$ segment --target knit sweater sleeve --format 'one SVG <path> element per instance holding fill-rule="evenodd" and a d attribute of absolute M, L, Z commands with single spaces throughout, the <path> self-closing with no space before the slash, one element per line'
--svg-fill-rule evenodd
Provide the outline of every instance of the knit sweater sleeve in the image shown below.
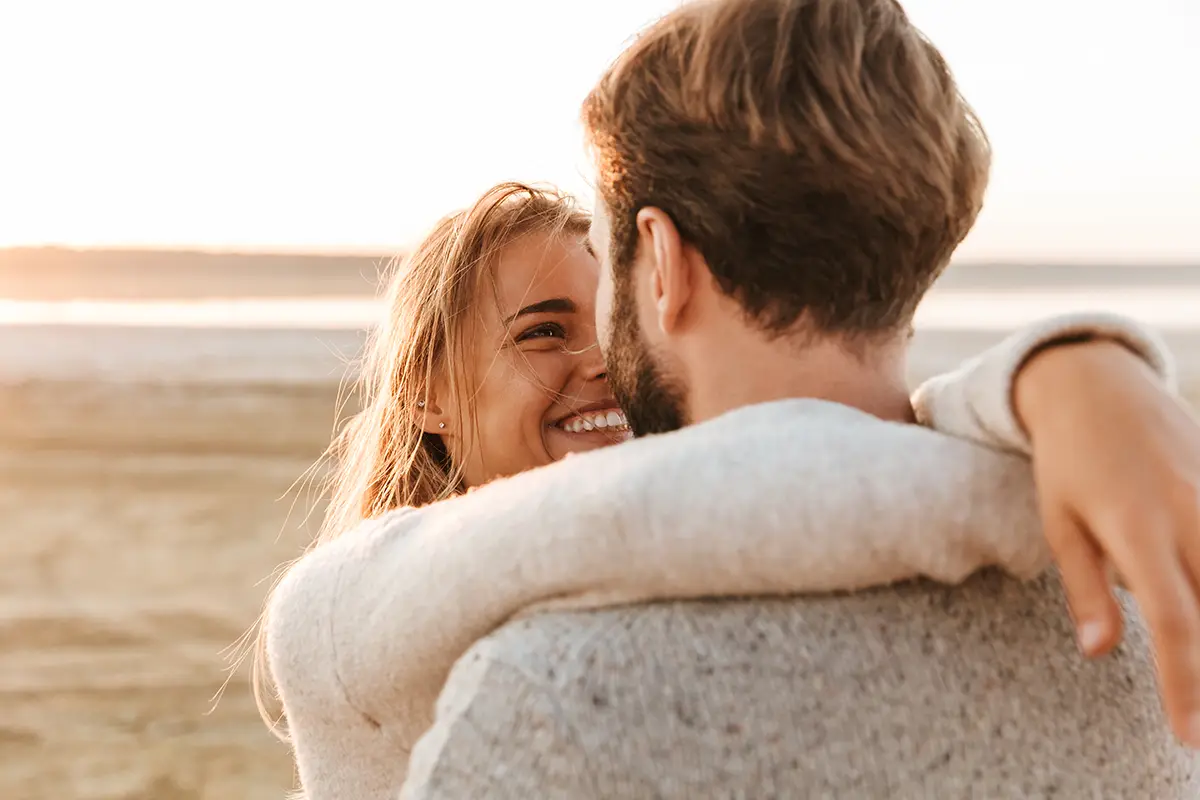
<path fill-rule="evenodd" d="M 315 550 L 300 561 L 272 599 L 268 615 L 268 653 L 294 738 L 302 779 L 314 800 L 329 796 L 375 797 L 369 794 L 316 794 L 313 786 L 352 761 L 371 724 L 403 754 L 432 722 L 434 701 L 453 663 L 472 643 L 520 613 L 549 608 L 599 607 L 667 598 L 777 594 L 852 589 L 923 575 L 954 584 L 984 565 L 998 564 L 1019 575 L 1034 575 L 1047 564 L 1027 463 L 916 426 L 887 423 L 835 404 L 798 400 L 744 409 L 703 425 L 590 453 L 485 486 L 469 495 L 367 524 Z M 357 732 L 334 751 L 324 747 L 340 723 Z"/>
<path fill-rule="evenodd" d="M 1104 313 L 1080 313 L 1052 317 L 1021 329 L 1000 343 L 948 373 L 934 377 L 921 385 L 913 395 L 913 405 L 920 423 L 939 431 L 996 448 L 1027 455 L 1031 454 L 1031 442 L 1017 419 L 1012 403 L 1014 382 L 1021 366 L 1036 352 L 1055 343 L 1080 338 L 1105 338 L 1117 341 L 1145 360 L 1171 390 L 1175 390 L 1176 372 L 1172 356 L 1159 336 L 1151 329 L 1127 317 Z"/>
<path fill-rule="evenodd" d="M 304 800 L 351 797 L 369 800 L 394 797 L 395 789 L 404 781 L 408 755 L 380 759 L 375 756 L 392 750 L 381 725 L 351 700 L 340 674 L 335 628 L 335 600 L 341 589 L 341 568 L 336 559 L 302 559 L 288 571 L 273 592 L 267 626 L 267 656 L 274 682 L 286 713 L 287 729 L 298 769 Z M 371 524 L 386 524 L 382 520 L 364 525 L 364 534 Z"/>

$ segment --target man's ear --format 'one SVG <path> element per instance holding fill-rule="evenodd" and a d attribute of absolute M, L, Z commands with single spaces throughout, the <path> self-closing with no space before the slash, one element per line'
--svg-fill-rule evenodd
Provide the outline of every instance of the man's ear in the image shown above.
<path fill-rule="evenodd" d="M 695 287 L 694 267 L 687 255 L 685 244 L 674 222 L 666 212 L 656 207 L 643 207 L 638 213 L 636 218 L 640 240 L 650 259 L 650 286 L 658 323 L 664 333 L 670 334 L 678 328 L 682 314 L 692 299 Z"/>

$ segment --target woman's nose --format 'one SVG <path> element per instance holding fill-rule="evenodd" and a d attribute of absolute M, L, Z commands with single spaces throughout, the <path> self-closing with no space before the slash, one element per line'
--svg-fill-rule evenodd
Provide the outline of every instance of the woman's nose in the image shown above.
<path fill-rule="evenodd" d="M 606 368 L 603 356 L 598 345 L 593 344 L 583 356 L 582 368 L 586 379 L 590 381 L 602 380 L 606 380 Z"/>

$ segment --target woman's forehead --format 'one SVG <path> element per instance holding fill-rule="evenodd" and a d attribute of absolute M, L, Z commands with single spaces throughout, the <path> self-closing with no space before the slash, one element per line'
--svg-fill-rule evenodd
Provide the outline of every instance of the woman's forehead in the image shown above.
<path fill-rule="evenodd" d="M 506 248 L 495 262 L 493 269 L 498 315 L 501 320 L 509 318 L 523 308 L 549 299 L 560 298 L 571 300 L 577 310 L 588 310 L 593 307 L 598 281 L 598 265 L 588 252 L 582 237 L 566 235 L 536 235 L 524 237 Z"/>

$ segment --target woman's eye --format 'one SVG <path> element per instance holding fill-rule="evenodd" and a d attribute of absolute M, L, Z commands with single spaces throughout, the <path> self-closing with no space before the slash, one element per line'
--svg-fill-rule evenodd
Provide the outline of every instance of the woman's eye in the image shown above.
<path fill-rule="evenodd" d="M 517 342 L 522 342 L 530 340 L 552 338 L 566 338 L 566 333 L 563 327 L 557 323 L 544 323 L 526 330 L 517 337 Z"/>

